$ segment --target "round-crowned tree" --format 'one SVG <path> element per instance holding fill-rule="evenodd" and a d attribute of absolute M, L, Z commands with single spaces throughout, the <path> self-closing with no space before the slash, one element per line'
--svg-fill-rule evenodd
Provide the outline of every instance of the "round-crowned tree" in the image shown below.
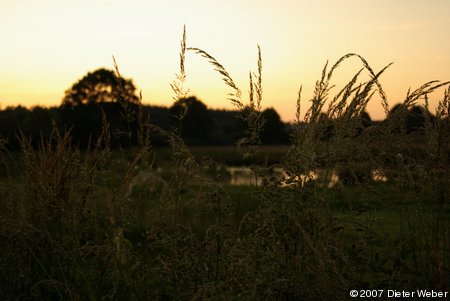
<path fill-rule="evenodd" d="M 136 88 L 131 80 L 116 76 L 115 72 L 111 70 L 101 68 L 87 74 L 75 83 L 66 92 L 62 101 L 61 112 L 63 124 L 68 128 L 71 128 L 72 139 L 81 146 L 87 146 L 90 141 L 101 134 L 103 130 L 103 116 L 105 116 L 110 133 L 112 146 L 128 146 L 134 143 L 134 139 L 130 138 L 135 136 L 136 128 L 134 116 L 138 106 L 139 99 L 136 95 Z"/>
<path fill-rule="evenodd" d="M 103 68 L 101 68 L 86 74 L 85 76 L 72 85 L 72 87 L 65 91 L 65 95 L 62 102 L 62 106 L 75 106 L 83 104 L 86 105 L 91 104 L 123 101 L 127 103 L 138 103 L 138 98 L 136 95 L 136 89 L 131 79 L 126 79 L 122 77 L 118 78 L 114 72 L 114 71 Z"/>
<path fill-rule="evenodd" d="M 210 143 L 210 137 L 214 124 L 207 108 L 206 105 L 196 98 L 197 97 L 190 97 L 179 100 L 172 105 L 169 110 L 169 121 L 174 128 L 178 128 L 182 137 L 183 137 L 188 144 L 193 145 L 206 145 Z"/>
<path fill-rule="evenodd" d="M 414 132 L 421 132 L 425 130 L 427 120 L 433 123 L 436 117 L 430 113 L 429 110 L 424 107 L 419 105 L 415 105 L 408 108 L 408 107 L 403 104 L 397 104 L 389 111 L 388 119 L 392 119 L 397 118 L 398 128 L 403 128 L 407 134 Z"/>
<path fill-rule="evenodd" d="M 263 144 L 271 145 L 280 144 L 286 144 L 289 142 L 289 138 L 285 130 L 285 124 L 281 120 L 280 116 L 274 108 L 266 108 L 262 113 L 262 117 L 264 121 L 263 128 L 261 134 L 261 140 Z"/>

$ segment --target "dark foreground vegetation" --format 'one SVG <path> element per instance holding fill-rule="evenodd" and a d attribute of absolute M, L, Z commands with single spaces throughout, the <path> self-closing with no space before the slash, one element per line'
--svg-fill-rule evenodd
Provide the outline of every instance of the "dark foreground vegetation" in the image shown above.
<path fill-rule="evenodd" d="M 226 70 L 209 54 L 199 49 L 186 47 L 186 37 L 182 35 L 180 72 L 172 85 L 179 105 L 187 98 L 183 88 L 185 51 L 191 51 L 205 57 L 221 75 L 231 90 L 230 99 L 242 114 L 244 127 L 234 153 L 229 148 L 218 155 L 219 148 L 189 148 L 182 137 L 196 140 L 183 132 L 183 120 L 188 114 L 188 106 L 179 106 L 172 130 L 155 125 L 138 98 L 126 98 L 126 82 L 117 93 L 118 97 L 109 101 L 120 107 L 120 127 L 107 119 L 108 101 L 101 104 L 98 131 L 78 138 L 76 126 L 69 130 L 48 124 L 41 139 L 18 132 L 14 149 L 4 139 L 0 170 L 0 299 L 5 300 L 347 300 L 351 289 L 384 290 L 383 300 L 387 297 L 387 289 L 412 291 L 422 289 L 444 292 L 450 290 L 450 144 L 449 118 L 450 104 L 449 83 L 430 82 L 407 94 L 404 103 L 389 112 L 387 101 L 378 79 L 383 72 L 375 73 L 364 59 L 354 54 L 346 55 L 330 68 L 325 67 L 316 85 L 311 105 L 300 122 L 300 92 L 297 103 L 297 122 L 292 125 L 290 145 L 279 155 L 279 149 L 260 148 L 264 123 L 261 112 L 262 88 L 262 60 L 258 50 L 258 71 L 250 75 L 249 106 L 243 104 L 241 93 Z M 370 79 L 358 85 L 359 73 L 333 97 L 329 97 L 333 71 L 349 57 L 358 58 Z M 237 155 L 251 168 L 253 177 L 264 179 L 258 186 L 228 186 L 223 179 L 227 174 L 222 165 Z M 388 117 L 383 122 L 367 124 L 364 114 L 367 103 L 375 92 L 379 94 Z M 446 89 L 437 109 L 432 115 L 428 110 L 426 96 L 439 87 Z M 422 113 L 420 126 L 409 127 L 408 119 L 417 105 Z M 170 152 L 152 147 L 155 135 L 170 146 Z M 91 105 L 82 101 L 57 110 L 77 110 Z M 42 110 L 46 114 L 59 115 L 63 111 Z M 280 167 L 284 173 L 281 177 L 272 171 Z M 46 123 L 35 120 L 41 129 Z M 277 160 L 257 159 L 273 157 Z"/>

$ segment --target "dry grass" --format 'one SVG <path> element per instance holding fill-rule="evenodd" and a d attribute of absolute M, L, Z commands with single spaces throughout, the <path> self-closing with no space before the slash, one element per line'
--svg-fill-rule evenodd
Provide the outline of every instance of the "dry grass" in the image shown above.
<path fill-rule="evenodd" d="M 450 286 L 449 184 L 449 82 L 430 82 L 407 94 L 403 107 L 409 108 L 423 98 L 427 109 L 426 95 L 441 87 L 448 87 L 433 120 L 428 119 L 424 133 L 427 144 L 419 148 L 402 129 L 404 109 L 391 114 L 385 122 L 366 127 L 361 117 L 374 93 L 378 93 L 387 114 L 389 106 L 379 79 L 389 65 L 375 72 L 364 58 L 356 54 L 346 54 L 328 69 L 327 63 L 316 85 L 310 106 L 301 119 L 301 87 L 298 92 L 295 131 L 284 161 L 284 168 L 290 177 L 289 185 L 276 178 L 266 181 L 262 187 L 247 187 L 238 202 L 231 198 L 226 188 L 207 174 L 204 167 L 213 166 L 214 162 L 194 156 L 180 137 L 180 129 L 167 132 L 152 125 L 150 117 L 143 114 L 139 102 L 137 111 L 124 103 L 124 117 L 130 126 L 137 120 L 139 144 L 129 155 L 114 155 L 109 148 L 108 126 L 105 120 L 103 134 L 84 152 L 71 145 L 70 132 L 60 133 L 55 130 L 50 139 L 41 141 L 36 150 L 24 136 L 17 166 L 6 169 L 8 174 L 0 185 L 0 297 L 5 300 L 57 299 L 78 300 L 345 300 L 350 289 L 387 289 L 410 290 L 421 288 L 448 291 Z M 258 152 L 259 134 L 263 123 L 260 114 L 263 99 L 261 50 L 258 45 L 257 73 L 249 73 L 249 102 L 245 105 L 240 91 L 223 65 L 204 50 L 188 46 L 184 28 L 181 42 L 180 69 L 172 85 L 176 101 L 187 97 L 185 63 L 187 50 L 205 57 L 231 89 L 229 100 L 241 110 L 250 110 L 246 117 L 248 129 L 240 143 Z M 155 170 L 151 138 L 155 131 L 162 133 L 171 145 L 172 172 L 163 178 Z M 359 57 L 363 68 L 332 98 L 332 73 L 350 57 Z M 389 183 L 381 184 L 371 181 L 370 174 L 374 169 L 387 176 Z M 136 177 L 143 174 L 152 182 L 135 189 Z M 339 174 L 340 182 L 332 189 L 326 188 L 333 174 Z M 265 174 L 270 167 L 253 166 L 256 178 Z M 257 200 L 257 205 L 242 212 L 246 199 Z M 384 219 L 396 222 L 389 229 L 375 224 Z M 320 179 L 304 178 L 311 171 L 320 171 Z M 371 76 L 367 82 L 357 83 L 364 70 Z M 114 59 L 117 77 L 120 71 Z M 16 163 L 3 162 L 6 167 Z"/>

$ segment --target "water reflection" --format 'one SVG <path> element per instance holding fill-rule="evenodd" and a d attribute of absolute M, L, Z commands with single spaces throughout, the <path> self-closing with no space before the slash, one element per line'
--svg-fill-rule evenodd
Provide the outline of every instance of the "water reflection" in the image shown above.
<path fill-rule="evenodd" d="M 240 166 L 221 166 L 220 169 L 212 171 L 211 176 L 216 175 L 217 173 L 221 174 L 220 178 L 215 178 L 225 184 L 239 186 L 237 185 L 250 186 L 261 186 L 265 183 L 273 183 L 284 187 L 293 185 L 298 186 L 304 186 L 311 182 L 318 184 L 323 187 L 333 187 L 340 182 L 352 181 L 351 176 L 347 174 L 341 174 L 344 178 L 340 179 L 339 174 L 336 170 L 328 169 L 323 169 L 311 170 L 307 173 L 299 175 L 291 176 L 281 167 L 275 167 L 266 172 L 264 177 L 260 176 L 257 177 L 255 173 L 250 167 Z M 164 173 L 170 174 L 169 170 L 159 167 L 156 172 L 140 171 L 130 180 L 130 193 L 137 187 L 144 187 L 148 190 L 148 183 L 153 183 L 152 185 L 160 186 L 166 183 L 162 180 L 164 177 Z M 362 180 L 370 178 L 374 181 L 387 183 L 388 179 L 381 169 L 373 169 L 366 176 L 362 176 Z"/>
<path fill-rule="evenodd" d="M 229 180 L 229 184 L 232 185 L 246 185 L 244 186 L 256 185 L 260 186 L 263 182 L 263 178 L 259 177 L 260 178 L 257 178 L 254 172 L 248 167 L 226 167 L 226 170 L 230 176 Z"/>
<path fill-rule="evenodd" d="M 332 187 L 339 183 L 339 177 L 337 172 L 333 170 L 312 170 L 305 174 L 298 176 L 289 176 L 283 168 L 278 167 L 271 170 L 270 174 L 265 177 L 257 177 L 250 167 L 235 166 L 231 166 L 225 168 L 230 177 L 229 178 L 229 185 L 254 185 L 261 186 L 265 181 L 269 181 L 275 179 L 283 186 L 296 185 L 300 184 L 302 186 L 311 181 L 321 181 L 326 187 Z M 381 169 L 373 169 L 370 174 L 373 181 L 387 182 L 388 180 Z"/>

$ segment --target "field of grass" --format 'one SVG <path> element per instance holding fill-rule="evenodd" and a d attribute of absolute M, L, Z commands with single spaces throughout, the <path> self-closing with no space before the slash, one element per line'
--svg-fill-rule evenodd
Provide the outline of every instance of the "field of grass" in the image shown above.
<path fill-rule="evenodd" d="M 250 76 L 248 130 L 236 148 L 189 148 L 177 132 L 166 132 L 149 124 L 138 111 L 139 146 L 125 150 L 111 150 L 106 129 L 87 149 L 81 150 L 71 144 L 70 133 L 60 133 L 55 129 L 51 138 L 35 147 L 25 136 L 21 140 L 21 152 L 12 155 L 2 148 L 0 194 L 0 300 L 347 300 L 352 289 L 407 290 L 425 289 L 446 292 L 450 291 L 450 149 L 449 128 L 450 94 L 449 83 L 429 82 L 408 94 L 401 108 L 381 123 L 364 128 L 361 116 L 374 93 L 379 93 L 384 107 L 388 110 L 387 100 L 378 79 L 385 70 L 375 73 L 363 58 L 354 54 L 346 55 L 330 68 L 325 67 L 321 78 L 317 82 L 311 106 L 300 120 L 301 93 L 297 100 L 298 116 L 290 147 L 263 148 L 259 145 L 258 134 L 261 128 L 262 72 L 261 51 L 258 47 L 258 70 Z M 404 112 L 441 86 L 448 87 L 433 120 L 427 120 L 421 134 L 421 144 L 403 128 Z M 246 109 L 239 90 L 224 67 L 203 50 L 188 47 L 182 35 L 180 72 L 172 86 L 178 100 L 187 95 L 183 88 L 185 51 L 192 51 L 206 58 L 221 75 L 231 90 L 230 99 L 239 109 Z M 370 80 L 357 85 L 359 73 L 333 97 L 329 97 L 333 71 L 350 56 L 359 58 Z M 248 165 L 254 177 L 267 178 L 259 185 L 233 186 L 224 181 L 227 165 Z M 152 149 L 151 136 L 154 131 L 165 136 L 170 145 L 170 149 Z M 375 181 L 370 177 L 373 170 L 381 171 L 387 181 Z M 274 164 L 285 172 L 283 179 L 271 174 Z M 318 171 L 318 178 L 305 176 L 311 171 Z M 338 179 L 334 186 L 328 185 L 334 174 Z"/>
<path fill-rule="evenodd" d="M 348 289 L 413 289 L 422 287 L 443 290 L 448 286 L 448 247 L 450 207 L 447 200 L 438 201 L 439 197 L 430 185 L 414 187 L 398 185 L 394 182 L 368 182 L 355 185 L 339 184 L 329 189 L 313 181 L 301 186 L 278 187 L 275 180 L 262 186 L 233 186 L 215 181 L 210 172 L 191 175 L 188 168 L 180 171 L 184 174 L 148 172 L 143 183 L 130 184 L 141 176 L 140 168 L 130 167 L 129 152 L 112 152 L 110 160 L 97 163 L 91 177 L 89 155 L 65 150 L 61 153 L 53 149 L 46 153 L 36 151 L 18 156 L 23 162 L 24 170 L 14 177 L 4 177 L 1 185 L 2 215 L 0 229 L 2 236 L 2 255 L 1 292 L 6 298 L 33 299 L 123 298 L 164 300 L 197 298 L 202 299 L 275 299 L 287 300 L 300 298 L 323 299 L 333 296 L 345 299 Z M 132 174 L 127 181 L 127 172 Z"/>

